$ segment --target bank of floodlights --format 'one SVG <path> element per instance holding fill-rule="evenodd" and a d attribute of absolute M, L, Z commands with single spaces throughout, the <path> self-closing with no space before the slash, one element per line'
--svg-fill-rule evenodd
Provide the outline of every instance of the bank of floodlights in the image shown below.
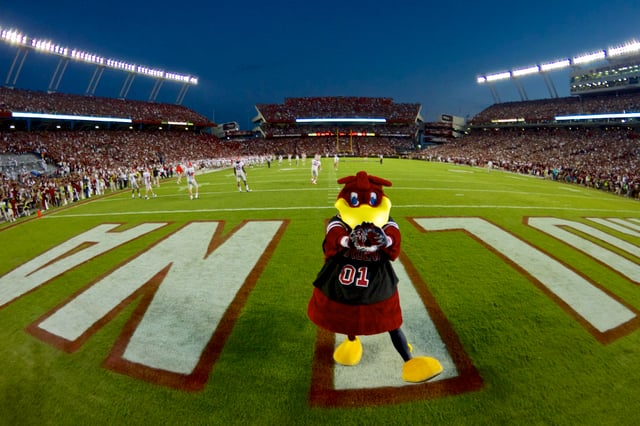
<path fill-rule="evenodd" d="M 198 85 L 198 77 L 148 67 L 141 65 L 104 57 L 93 53 L 67 47 L 59 45 L 50 40 L 32 38 L 15 29 L 8 29 L 0 27 L 0 40 L 8 44 L 15 45 L 58 56 L 99 66 L 161 79 L 174 81 L 192 85 Z"/>
<path fill-rule="evenodd" d="M 604 60 L 606 56 L 605 50 L 600 50 L 595 52 L 583 54 L 582 55 L 574 56 L 570 63 L 573 65 L 581 65 L 593 62 Z"/>
<path fill-rule="evenodd" d="M 541 70 L 539 65 L 534 65 L 536 66 L 532 66 L 513 70 L 510 75 L 514 77 L 519 77 L 523 76 L 537 73 Z"/>
<path fill-rule="evenodd" d="M 607 57 L 613 57 L 640 53 L 640 42 L 633 40 L 622 45 L 614 47 L 609 48 L 607 52 Z"/>
<path fill-rule="evenodd" d="M 611 47 L 605 50 L 604 49 L 577 55 L 570 58 L 566 58 L 545 62 L 531 66 L 477 76 L 476 80 L 478 84 L 486 84 L 490 90 L 496 103 L 501 102 L 498 92 L 492 83 L 498 81 L 509 80 L 513 82 L 518 90 L 523 101 L 528 99 L 525 89 L 519 79 L 521 77 L 538 74 L 542 77 L 551 97 L 558 97 L 558 93 L 552 80 L 547 73 L 571 67 L 576 67 L 591 63 L 626 55 L 640 55 L 640 42 L 633 40 L 619 46 Z"/>
<path fill-rule="evenodd" d="M 477 83 L 481 84 L 521 77 L 525 75 L 554 71 L 573 66 L 581 66 L 586 64 L 620 56 L 638 54 L 640 53 L 640 42 L 633 40 L 618 46 L 609 48 L 605 50 L 598 50 L 593 52 L 577 55 L 571 58 L 561 59 L 543 63 L 533 66 L 489 74 L 483 75 L 477 77 Z"/>

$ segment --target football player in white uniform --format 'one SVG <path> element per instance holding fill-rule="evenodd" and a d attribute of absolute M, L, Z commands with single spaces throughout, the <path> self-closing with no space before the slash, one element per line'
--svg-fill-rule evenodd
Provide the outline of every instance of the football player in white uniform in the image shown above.
<path fill-rule="evenodd" d="M 238 191 L 242 192 L 241 185 L 241 180 L 244 184 L 245 188 L 247 192 L 251 192 L 250 191 L 247 180 L 246 173 L 245 165 L 243 161 L 238 157 L 234 163 L 234 173 L 236 178 Z"/>
<path fill-rule="evenodd" d="M 311 170 L 311 183 L 313 184 L 317 184 L 317 180 L 319 172 L 321 168 L 321 164 L 320 155 L 316 154 L 313 159 L 312 161 Z"/>
<path fill-rule="evenodd" d="M 186 167 L 185 174 L 187 178 L 187 182 L 190 199 L 193 200 L 194 198 L 194 191 L 196 200 L 199 198 L 198 189 L 198 185 L 195 176 L 196 173 L 195 168 L 191 162 L 188 162 Z"/>
<path fill-rule="evenodd" d="M 142 179 L 145 186 L 145 199 L 149 199 L 149 195 L 150 193 L 153 198 L 157 197 L 153 190 L 152 187 L 153 184 L 150 170 L 147 168 L 145 168 L 142 174 Z"/>
<path fill-rule="evenodd" d="M 138 174 L 135 170 L 131 170 L 129 174 L 129 181 L 132 189 L 131 194 L 131 198 L 135 198 L 135 194 L 137 191 L 138 198 L 141 198 L 141 195 L 138 182 L 137 179 Z"/>

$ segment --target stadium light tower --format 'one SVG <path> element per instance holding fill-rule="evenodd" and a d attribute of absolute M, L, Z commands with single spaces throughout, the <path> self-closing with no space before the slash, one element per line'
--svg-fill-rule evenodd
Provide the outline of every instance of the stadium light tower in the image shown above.
<path fill-rule="evenodd" d="M 152 78 L 156 80 L 153 88 L 149 96 L 149 101 L 155 101 L 162 85 L 165 81 L 177 83 L 181 83 L 182 87 L 176 99 L 176 104 L 181 104 L 189 87 L 198 84 L 198 80 L 196 76 L 167 71 L 111 58 L 106 58 L 100 55 L 59 45 L 50 40 L 32 38 L 15 29 L 8 29 L 0 26 L 0 40 L 10 45 L 17 47 L 17 51 L 6 78 L 5 85 L 9 87 L 15 86 L 28 53 L 31 51 L 58 56 L 59 60 L 48 87 L 48 92 L 56 92 L 67 68 L 68 64 L 71 60 L 85 63 L 96 67 L 86 90 L 86 95 L 94 95 L 105 69 L 112 69 L 118 71 L 126 72 L 127 76 L 120 91 L 120 98 L 126 97 L 135 77 L 139 75 Z"/>
<path fill-rule="evenodd" d="M 527 100 L 527 95 L 519 79 L 525 76 L 537 74 L 541 75 L 551 98 L 558 98 L 558 93 L 549 75 L 552 72 L 568 68 L 577 68 L 592 63 L 607 60 L 612 60 L 619 56 L 626 55 L 640 54 L 640 43 L 635 40 L 616 47 L 611 47 L 606 50 L 602 49 L 587 53 L 577 55 L 570 58 L 565 58 L 547 62 L 528 67 L 477 76 L 477 84 L 486 84 L 489 88 L 495 101 L 500 103 L 498 94 L 493 82 L 511 79 L 516 86 L 522 100 Z"/>

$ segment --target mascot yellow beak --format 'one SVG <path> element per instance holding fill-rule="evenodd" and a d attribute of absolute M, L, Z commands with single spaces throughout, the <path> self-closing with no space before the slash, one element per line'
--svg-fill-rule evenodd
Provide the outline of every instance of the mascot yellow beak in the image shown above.
<path fill-rule="evenodd" d="M 357 207 L 353 207 L 343 198 L 338 198 L 334 206 L 336 207 L 343 221 L 353 229 L 358 225 L 367 222 L 372 223 L 380 228 L 388 222 L 391 206 L 391 200 L 385 196 L 383 196 L 378 206 L 374 207 L 364 204 Z"/>

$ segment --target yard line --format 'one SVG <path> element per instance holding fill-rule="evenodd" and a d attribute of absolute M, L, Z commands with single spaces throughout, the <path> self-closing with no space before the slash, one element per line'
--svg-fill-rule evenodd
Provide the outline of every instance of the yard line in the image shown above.
<path fill-rule="evenodd" d="M 332 204 L 324 206 L 291 206 L 285 207 L 281 206 L 265 207 L 267 206 L 253 207 L 230 208 L 191 209 L 175 210 L 162 210 L 140 211 L 133 212 L 127 211 L 118 211 L 99 213 L 73 214 L 66 214 L 65 211 L 53 212 L 42 217 L 44 219 L 54 218 L 116 216 L 133 215 L 170 214 L 183 213 L 206 212 L 210 213 L 215 212 L 270 211 L 284 211 L 330 209 L 336 209 Z M 418 208 L 433 209 L 504 209 L 528 211 L 547 210 L 585 212 L 622 213 L 638 214 L 636 209 L 585 208 L 534 206 L 529 205 L 523 206 L 483 205 L 456 205 L 446 204 L 442 205 L 422 204 L 413 204 L 409 205 L 393 205 L 394 212 L 400 209 L 414 209 Z"/>

